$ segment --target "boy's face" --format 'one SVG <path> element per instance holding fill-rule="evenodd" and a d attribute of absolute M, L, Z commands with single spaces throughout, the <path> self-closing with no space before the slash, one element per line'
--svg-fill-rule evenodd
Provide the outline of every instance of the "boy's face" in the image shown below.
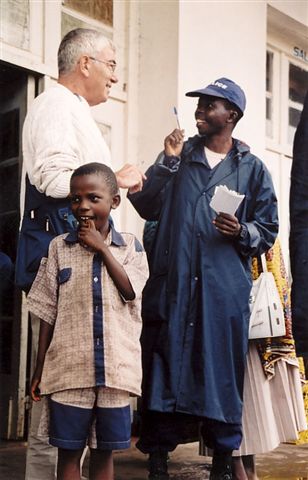
<path fill-rule="evenodd" d="M 75 177 L 71 180 L 70 197 L 72 212 L 80 224 L 93 220 L 97 230 L 102 231 L 108 223 L 109 216 L 111 208 L 117 208 L 120 202 L 120 195 L 112 195 L 102 176 L 98 174 L 90 174 Z"/>

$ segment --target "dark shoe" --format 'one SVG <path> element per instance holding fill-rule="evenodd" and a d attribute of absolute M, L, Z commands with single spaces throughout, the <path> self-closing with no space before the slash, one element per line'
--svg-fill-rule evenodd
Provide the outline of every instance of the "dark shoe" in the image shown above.
<path fill-rule="evenodd" d="M 150 453 L 149 458 L 148 465 L 149 473 L 148 480 L 169 480 L 168 468 L 167 464 L 168 456 L 168 452 L 160 451 Z"/>
<path fill-rule="evenodd" d="M 210 475 L 209 480 L 232 480 L 232 453 L 225 452 L 227 453 L 214 453 L 211 472 Z"/>

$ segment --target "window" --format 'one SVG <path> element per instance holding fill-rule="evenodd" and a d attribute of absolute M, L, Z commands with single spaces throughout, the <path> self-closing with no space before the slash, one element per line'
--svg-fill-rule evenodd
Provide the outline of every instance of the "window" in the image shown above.
<path fill-rule="evenodd" d="M 302 64 L 283 51 L 270 47 L 267 52 L 266 57 L 266 132 L 267 144 L 273 150 L 291 156 L 294 136 L 299 121 L 303 106 L 305 95 L 308 89 L 308 65 Z"/>
<path fill-rule="evenodd" d="M 63 6 L 67 7 L 78 12 L 96 20 L 104 23 L 112 27 L 113 21 L 113 0 L 63 0 L 62 2 Z"/>
<path fill-rule="evenodd" d="M 268 51 L 266 58 L 266 135 L 271 138 L 273 137 L 273 57 L 274 53 Z"/>
<path fill-rule="evenodd" d="M 288 107 L 288 143 L 291 144 L 293 143 L 294 136 L 296 128 L 299 122 L 302 109 L 306 92 L 308 89 L 308 71 L 305 70 L 289 62 L 289 84 Z"/>

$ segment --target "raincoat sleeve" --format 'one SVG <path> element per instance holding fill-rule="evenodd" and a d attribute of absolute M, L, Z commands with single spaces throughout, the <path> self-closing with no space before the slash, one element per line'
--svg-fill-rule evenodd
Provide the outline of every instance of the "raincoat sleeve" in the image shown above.
<path fill-rule="evenodd" d="M 244 205 L 245 213 L 243 222 L 240 220 L 242 228 L 239 236 L 236 240 L 238 249 L 243 256 L 258 256 L 270 249 L 274 243 L 277 236 L 279 227 L 278 216 L 277 200 L 271 176 L 265 165 L 258 159 L 253 177 L 249 184 Z"/>
<path fill-rule="evenodd" d="M 166 157 L 162 151 L 158 157 L 154 164 L 147 170 L 145 174 L 147 178 L 144 183 L 143 189 L 139 192 L 132 194 L 128 193 L 127 197 L 141 217 L 147 220 L 155 221 L 159 219 L 162 206 L 163 206 L 166 193 L 171 186 L 172 182 L 171 181 L 177 173 L 180 162 L 180 157 Z"/>

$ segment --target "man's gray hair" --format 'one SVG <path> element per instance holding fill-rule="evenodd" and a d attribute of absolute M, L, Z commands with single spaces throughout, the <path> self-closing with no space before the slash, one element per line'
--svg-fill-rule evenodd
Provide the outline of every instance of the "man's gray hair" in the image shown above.
<path fill-rule="evenodd" d="M 63 37 L 58 50 L 58 64 L 59 76 L 67 74 L 73 71 L 79 59 L 84 55 L 94 56 L 107 46 L 115 50 L 115 46 L 111 40 L 107 38 L 100 32 L 96 30 L 83 28 L 78 28 L 69 32 Z"/>

